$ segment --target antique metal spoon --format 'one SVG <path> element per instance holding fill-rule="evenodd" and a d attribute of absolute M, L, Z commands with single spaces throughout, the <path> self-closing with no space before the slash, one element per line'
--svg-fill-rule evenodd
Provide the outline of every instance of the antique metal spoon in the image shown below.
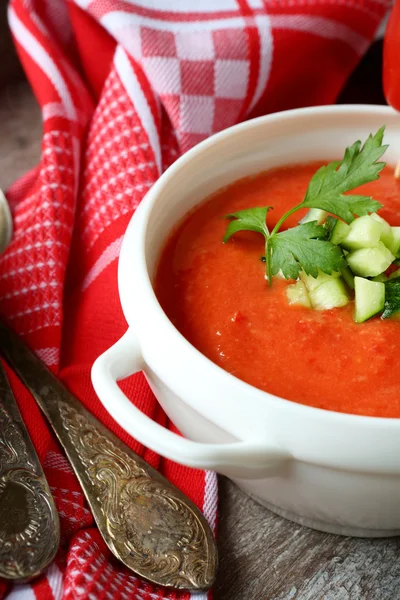
<path fill-rule="evenodd" d="M 1 189 L 0 190 L 0 254 L 5 250 L 7 246 L 10 241 L 12 233 L 12 223 L 11 214 L 8 205 L 7 201 Z"/>
<path fill-rule="evenodd" d="M 46 479 L 28 433 L 23 422 L 5 372 L 0 362 L 0 577 L 11 580 L 28 580 L 40 574 L 52 561 L 58 548 L 60 535 L 58 514 Z"/>
<path fill-rule="evenodd" d="M 187 497 L 102 425 L 56 378 L 10 328 L 0 321 L 0 352 L 30 391 L 49 421 L 65 451 L 80 482 L 101 534 L 113 554 L 135 573 L 156 584 L 186 590 L 206 590 L 212 586 L 217 568 L 217 552 L 215 540 L 208 524 L 201 512 Z"/>

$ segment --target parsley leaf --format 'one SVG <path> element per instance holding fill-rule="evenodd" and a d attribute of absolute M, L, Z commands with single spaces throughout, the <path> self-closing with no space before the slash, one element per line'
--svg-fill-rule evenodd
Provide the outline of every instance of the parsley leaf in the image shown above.
<path fill-rule="evenodd" d="M 352 222 L 356 216 L 362 216 L 376 211 L 381 207 L 380 203 L 367 196 L 346 194 L 352 190 L 366 183 L 377 179 L 385 164 L 378 161 L 388 147 L 382 144 L 385 127 L 381 127 L 374 135 L 370 135 L 362 146 L 360 140 L 347 148 L 342 161 L 334 161 L 318 169 L 311 179 L 303 201 L 284 214 L 278 221 L 270 233 L 266 221 L 270 207 L 258 207 L 237 212 L 226 216 L 231 220 L 227 228 L 223 241 L 227 242 L 233 234 L 239 231 L 248 230 L 261 233 L 265 239 L 265 261 L 268 281 L 272 286 L 272 276 L 281 271 L 286 278 L 296 279 L 301 269 L 313 277 L 318 277 L 318 269 L 327 274 L 337 271 L 345 266 L 345 260 L 341 249 L 329 241 L 332 229 L 337 220 L 332 217 L 328 217 L 324 226 L 319 226 L 316 221 L 310 221 L 283 232 L 278 232 L 285 220 L 292 214 L 302 208 L 317 209 L 328 212 L 348 223 Z"/>
<path fill-rule="evenodd" d="M 362 216 L 381 209 L 381 204 L 368 196 L 350 195 L 346 193 L 368 182 L 378 179 L 380 171 L 385 167 L 385 162 L 377 162 L 389 146 L 382 144 L 385 127 L 384 126 L 374 135 L 370 134 L 363 146 L 359 140 L 347 148 L 342 161 L 334 161 L 318 169 L 311 179 L 304 199 L 301 203 L 290 210 L 280 219 L 272 231 L 272 235 L 276 233 L 287 218 L 296 211 L 303 208 L 315 208 L 326 211 L 335 215 L 348 223 L 354 220 L 354 215 Z"/>
<path fill-rule="evenodd" d="M 384 311 L 382 315 L 383 319 L 389 318 L 400 311 L 400 279 L 394 279 L 391 281 L 387 281 L 385 284 L 385 298 Z"/>
<path fill-rule="evenodd" d="M 370 135 L 362 147 L 360 140 L 347 148 L 341 163 L 334 162 L 320 168 L 312 177 L 301 208 L 318 208 L 334 214 L 348 223 L 354 220 L 354 215 L 361 216 L 377 211 L 382 206 L 369 196 L 353 195 L 345 195 L 343 194 L 368 182 L 378 179 L 380 171 L 384 168 L 385 163 L 377 162 L 389 146 L 382 145 L 384 126 L 374 135 Z"/>
<path fill-rule="evenodd" d="M 325 273 L 330 274 L 334 271 L 338 271 L 345 266 L 345 260 L 340 248 L 324 239 L 326 235 L 326 230 L 314 221 L 284 231 L 271 237 L 270 242 L 272 253 L 272 262 L 271 271 L 274 276 L 281 270 L 286 279 L 297 279 L 301 270 L 316 278 L 319 269 Z"/>
<path fill-rule="evenodd" d="M 273 207 L 257 207 L 255 208 L 242 210 L 235 213 L 230 214 L 225 217 L 228 219 L 234 219 L 228 225 L 223 241 L 225 244 L 235 232 L 246 230 L 260 232 L 267 239 L 270 234 L 266 222 L 268 210 Z"/>

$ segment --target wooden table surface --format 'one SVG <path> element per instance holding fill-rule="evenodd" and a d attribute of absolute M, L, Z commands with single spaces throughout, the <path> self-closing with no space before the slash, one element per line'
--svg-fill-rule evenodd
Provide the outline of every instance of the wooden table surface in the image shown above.
<path fill-rule="evenodd" d="M 218 538 L 220 557 L 220 567 L 214 595 L 215 600 L 400 600 L 400 538 L 374 540 L 352 539 L 320 533 L 294 524 L 273 514 L 248 497 L 226 478 L 220 478 L 220 516 Z M 18 176 L 34 165 L 39 157 L 41 128 L 39 111 L 26 83 L 19 83 L 8 86 L 0 92 L 0 187 L 5 188 Z"/>

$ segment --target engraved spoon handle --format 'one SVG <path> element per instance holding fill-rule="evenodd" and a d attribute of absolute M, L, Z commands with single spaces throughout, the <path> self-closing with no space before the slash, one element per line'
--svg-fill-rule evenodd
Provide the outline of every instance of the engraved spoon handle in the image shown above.
<path fill-rule="evenodd" d="M 0 321 L 0 352 L 18 375 L 34 397 L 49 421 L 65 451 L 79 480 L 102 536 L 113 554 L 135 573 L 156 584 L 178 589 L 195 590 L 209 589 L 213 583 L 218 562 L 216 544 L 210 528 L 202 513 L 187 497 L 100 423 L 60 382 L 10 328 Z"/>
<path fill-rule="evenodd" d="M 52 561 L 58 549 L 60 536 L 58 516 L 52 495 L 34 448 L 19 411 L 5 372 L 0 362 L 0 577 L 16 581 L 28 580 L 40 574 Z"/>
<path fill-rule="evenodd" d="M 10 211 L 8 205 L 7 201 L 1 189 L 0 190 L 0 254 L 5 250 L 9 243 L 11 238 L 12 232 L 12 220 Z"/>

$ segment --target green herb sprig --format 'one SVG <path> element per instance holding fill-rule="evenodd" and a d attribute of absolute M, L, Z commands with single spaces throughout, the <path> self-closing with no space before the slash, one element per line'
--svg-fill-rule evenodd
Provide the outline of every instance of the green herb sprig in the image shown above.
<path fill-rule="evenodd" d="M 311 221 L 283 231 L 279 231 L 287 218 L 298 210 L 306 208 L 314 208 L 326 211 L 349 223 L 356 217 L 376 212 L 382 205 L 368 196 L 347 194 L 352 190 L 366 183 L 378 179 L 380 171 L 384 168 L 385 162 L 377 162 L 387 149 L 387 145 L 382 144 L 385 127 L 381 127 L 374 135 L 370 135 L 362 146 L 360 140 L 346 148 L 342 161 L 335 161 L 318 169 L 311 179 L 303 201 L 286 212 L 279 220 L 271 232 L 267 224 L 267 216 L 271 206 L 246 209 L 225 216 L 230 220 L 223 240 L 225 244 L 238 231 L 254 231 L 262 234 L 265 239 L 265 261 L 268 280 L 272 286 L 272 277 L 281 271 L 286 279 L 297 278 L 301 270 L 316 278 L 319 270 L 329 274 L 344 267 L 345 260 L 340 248 L 329 241 L 329 227 L 319 226 L 316 221 Z"/>

